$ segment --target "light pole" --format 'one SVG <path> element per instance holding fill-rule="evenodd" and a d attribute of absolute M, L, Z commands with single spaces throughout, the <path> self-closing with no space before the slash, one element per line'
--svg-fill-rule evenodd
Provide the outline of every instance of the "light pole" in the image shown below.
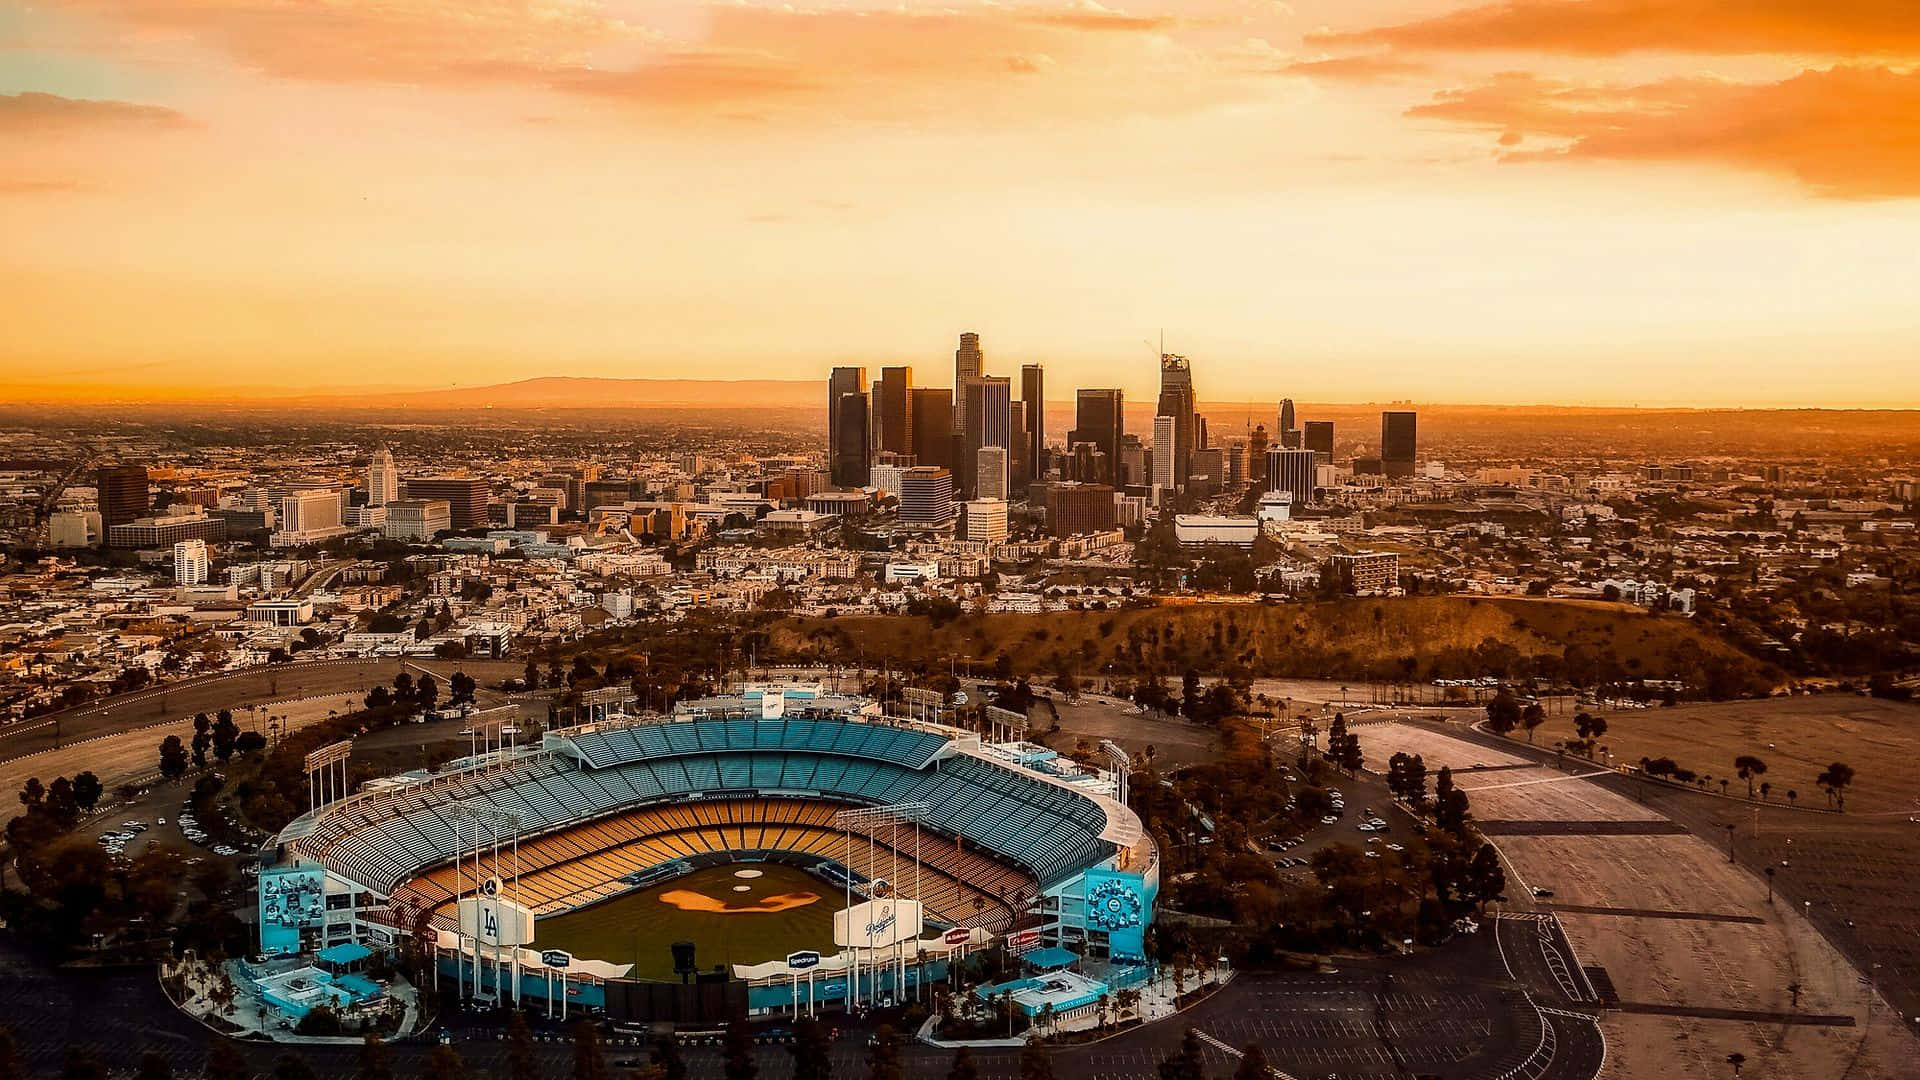
<path fill-rule="evenodd" d="M 1735 827 L 1733 823 L 1727 823 L 1725 827 L 1727 831 L 1729 862 L 1731 864 L 1735 863 L 1734 845 Z"/>

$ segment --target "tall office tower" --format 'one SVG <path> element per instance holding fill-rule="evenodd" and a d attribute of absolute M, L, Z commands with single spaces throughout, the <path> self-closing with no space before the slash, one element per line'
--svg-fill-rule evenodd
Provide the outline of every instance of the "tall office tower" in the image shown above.
<path fill-rule="evenodd" d="M 1047 473 L 1047 451 L 1044 386 L 1044 371 L 1041 364 L 1029 364 L 1022 367 L 1021 401 L 1026 429 L 1027 463 L 1030 476 L 1039 477 Z"/>
<path fill-rule="evenodd" d="M 1225 482 L 1229 485 L 1242 485 L 1247 483 L 1247 471 L 1248 465 L 1247 444 L 1236 442 L 1225 448 Z"/>
<path fill-rule="evenodd" d="M 976 452 L 974 474 L 975 499 L 1007 500 L 1011 493 L 1011 470 L 1008 448 L 999 446 L 982 446 Z"/>
<path fill-rule="evenodd" d="M 1316 490 L 1316 461 L 1314 452 L 1309 450 L 1276 448 L 1267 451 L 1267 491 L 1282 491 L 1291 493 L 1293 506 L 1298 507 L 1317 501 Z"/>
<path fill-rule="evenodd" d="M 1309 421 L 1305 424 L 1304 433 L 1303 448 L 1314 451 L 1318 457 L 1319 464 L 1331 464 L 1333 456 L 1334 432 L 1334 423 L 1330 421 Z"/>
<path fill-rule="evenodd" d="M 877 450 L 904 453 L 912 453 L 912 368 L 903 366 L 883 368 L 878 386 L 878 399 L 875 406 L 876 420 L 874 439 Z"/>
<path fill-rule="evenodd" d="M 98 505 L 104 529 L 145 517 L 150 507 L 149 483 L 146 467 L 137 465 L 120 465 L 101 468 L 97 480 Z"/>
<path fill-rule="evenodd" d="M 1282 433 L 1297 430 L 1295 403 L 1291 398 L 1286 398 L 1280 403 L 1279 416 L 1279 429 Z"/>
<path fill-rule="evenodd" d="M 399 498 L 400 483 L 396 465 L 390 448 L 383 446 L 374 453 L 369 469 L 368 480 L 369 506 L 382 506 Z"/>
<path fill-rule="evenodd" d="M 183 586 L 205 585 L 209 579 L 210 562 L 207 544 L 203 539 L 190 539 L 177 542 L 173 545 L 173 561 L 175 584 Z"/>
<path fill-rule="evenodd" d="M 955 355 L 955 375 L 954 386 L 955 400 L 954 427 L 957 432 L 964 432 L 966 423 L 966 387 L 968 382 L 983 375 L 984 362 L 978 333 L 968 332 L 960 335 L 960 343 Z"/>
<path fill-rule="evenodd" d="M 839 487 L 865 487 L 870 483 L 873 454 L 869 404 L 869 395 L 862 390 L 843 394 L 832 410 L 835 415 L 834 445 L 830 468 L 832 482 Z"/>
<path fill-rule="evenodd" d="M 950 523 L 956 515 L 953 475 L 943 468 L 931 467 L 914 467 L 901 471 L 898 516 L 901 525 L 920 527 L 939 527 Z"/>
<path fill-rule="evenodd" d="M 962 472 L 961 487 L 971 497 L 976 489 L 975 469 L 978 452 L 985 446 L 1009 448 L 1011 439 L 1011 385 L 1006 377 L 979 376 L 972 379 L 965 386 L 966 400 L 963 453 L 960 463 Z"/>
<path fill-rule="evenodd" d="M 833 481 L 836 485 L 849 487 L 864 486 L 865 480 L 852 478 L 855 474 L 850 472 L 843 475 L 843 466 L 850 466 L 853 458 L 842 444 L 843 435 L 857 428 L 863 432 L 866 427 L 864 394 L 867 388 L 865 368 L 856 366 L 833 367 L 828 383 L 827 421 L 828 439 L 828 459 Z M 846 395 L 864 395 L 860 405 L 862 415 L 858 425 L 851 424 L 842 416 L 841 407 Z M 858 440 L 859 475 L 864 477 L 867 461 L 870 455 L 870 437 L 863 433 Z"/>
<path fill-rule="evenodd" d="M 918 465 L 951 467 L 954 406 L 953 390 L 944 388 L 914 388 L 912 392 L 911 449 Z"/>
<path fill-rule="evenodd" d="M 1383 411 L 1382 416 L 1381 455 L 1382 472 L 1389 478 L 1413 476 L 1416 457 L 1416 413 L 1412 411 Z"/>
<path fill-rule="evenodd" d="M 1175 489 L 1174 471 L 1178 456 L 1177 450 L 1178 424 L 1175 417 L 1168 415 L 1159 415 L 1154 418 L 1153 431 L 1154 435 L 1151 464 L 1151 485 L 1155 490 L 1155 497 L 1159 498 Z"/>
<path fill-rule="evenodd" d="M 1255 427 L 1249 438 L 1247 453 L 1248 478 L 1253 485 L 1264 492 L 1266 479 L 1268 440 L 1266 429 L 1261 425 Z"/>
<path fill-rule="evenodd" d="M 1024 490 L 1034 477 L 1029 459 L 1030 447 L 1027 436 L 1024 403 L 1015 401 L 1010 406 L 1010 437 L 1008 457 L 1008 468 L 1011 484 L 1018 490 Z"/>
<path fill-rule="evenodd" d="M 1120 447 L 1125 434 L 1123 392 L 1119 389 L 1081 389 L 1076 392 L 1075 427 L 1069 435 L 1069 444 L 1091 444 L 1103 455 L 1109 470 L 1117 470 L 1120 457 Z M 1112 483 L 1120 482 L 1117 473 L 1112 472 L 1102 480 Z"/>
<path fill-rule="evenodd" d="M 403 484 L 406 498 L 414 500 L 445 500 L 450 504 L 451 523 L 449 527 L 454 530 L 474 529 L 488 524 L 490 483 L 484 478 L 463 476 L 412 477 Z"/>
<path fill-rule="evenodd" d="M 1160 393 L 1156 416 L 1171 416 L 1175 420 L 1173 470 L 1173 487 L 1183 488 L 1191 467 L 1191 453 L 1196 445 L 1195 416 L 1195 400 L 1190 363 L 1187 358 L 1174 354 L 1163 354 L 1161 358 Z M 1156 440 L 1156 459 L 1160 456 Z"/>

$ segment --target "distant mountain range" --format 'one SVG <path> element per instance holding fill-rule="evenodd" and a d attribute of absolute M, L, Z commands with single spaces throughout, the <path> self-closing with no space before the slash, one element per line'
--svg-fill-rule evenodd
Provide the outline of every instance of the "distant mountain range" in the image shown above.
<path fill-rule="evenodd" d="M 631 379 L 573 377 L 544 377 L 494 385 L 303 398 L 309 402 L 342 405 L 394 405 L 433 408 L 759 408 L 824 407 L 825 380 L 759 380 Z"/>

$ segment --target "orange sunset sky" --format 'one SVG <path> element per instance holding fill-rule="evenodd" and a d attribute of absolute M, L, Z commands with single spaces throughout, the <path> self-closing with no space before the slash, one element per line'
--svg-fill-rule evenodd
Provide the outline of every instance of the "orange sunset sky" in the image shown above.
<path fill-rule="evenodd" d="M 992 372 L 1045 361 L 1055 399 L 1079 385 L 1152 386 L 1152 337 L 1194 357 L 1204 399 L 1920 406 L 1920 4 L 1907 0 L 1205 0 L 942 2 L 609 0 L 0 0 L 0 398 L 240 396 L 492 383 L 542 375 L 821 379 L 830 363 L 915 363 L 920 382 L 946 384 L 957 333 L 981 331 Z"/>

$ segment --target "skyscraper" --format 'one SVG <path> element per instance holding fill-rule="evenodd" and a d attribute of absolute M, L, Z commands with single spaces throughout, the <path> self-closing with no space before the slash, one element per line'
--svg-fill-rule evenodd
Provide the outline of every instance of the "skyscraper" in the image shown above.
<path fill-rule="evenodd" d="M 1297 426 L 1295 405 L 1291 397 L 1281 400 L 1279 412 L 1279 425 L 1282 432 L 1295 430 Z"/>
<path fill-rule="evenodd" d="M 914 527 L 939 527 L 951 523 L 956 515 L 953 478 L 946 469 L 933 467 L 913 467 L 901 471 L 898 517 L 900 525 Z"/>
<path fill-rule="evenodd" d="M 955 354 L 955 379 L 954 383 L 955 401 L 954 428 L 963 433 L 966 429 L 966 385 L 983 374 L 983 355 L 978 334 L 971 332 L 961 333 L 959 346 Z"/>
<path fill-rule="evenodd" d="M 1187 358 L 1174 354 L 1162 354 L 1160 392 L 1156 416 L 1171 416 L 1175 422 L 1173 468 L 1173 487 L 1183 488 L 1191 467 L 1191 453 L 1196 444 L 1195 417 L 1195 399 L 1190 363 Z M 1157 461 L 1159 454 L 1156 444 L 1156 472 L 1160 471 Z"/>
<path fill-rule="evenodd" d="M 971 498 L 976 489 L 976 469 L 978 453 L 982 447 L 1009 448 L 1012 434 L 1011 413 L 1011 385 L 1006 377 L 978 376 L 969 380 L 965 387 L 966 402 L 963 453 L 960 465 L 963 472 L 962 487 Z"/>
<path fill-rule="evenodd" d="M 137 465 L 120 465 L 101 468 L 97 480 L 97 499 L 104 529 L 145 517 L 150 507 L 149 481 L 146 467 Z"/>
<path fill-rule="evenodd" d="M 1247 464 L 1250 482 L 1260 490 L 1266 491 L 1268 437 L 1264 425 L 1255 427 L 1249 438 Z"/>
<path fill-rule="evenodd" d="M 1076 392 L 1075 427 L 1069 435 L 1069 444 L 1092 444 L 1105 456 L 1108 474 L 1103 480 L 1119 484 L 1118 466 L 1124 433 L 1124 395 L 1120 389 L 1081 389 Z"/>
<path fill-rule="evenodd" d="M 904 453 L 912 453 L 912 368 L 903 366 L 883 368 L 878 386 L 878 399 L 875 405 L 876 422 L 874 436 L 877 450 Z"/>
<path fill-rule="evenodd" d="M 414 500 L 445 500 L 450 504 L 451 528 L 457 530 L 477 528 L 486 524 L 489 519 L 488 505 L 491 485 L 485 477 L 457 476 L 411 477 L 404 484 L 406 498 Z"/>
<path fill-rule="evenodd" d="M 1009 453 L 1008 448 L 999 446 L 983 446 L 976 450 L 974 468 L 974 498 L 1005 500 L 1010 496 L 1011 483 Z"/>
<path fill-rule="evenodd" d="M 1167 414 L 1154 417 L 1151 468 L 1151 484 L 1157 498 L 1175 489 L 1174 472 L 1178 458 L 1177 445 L 1178 427 L 1176 418 Z"/>
<path fill-rule="evenodd" d="M 872 456 L 869 395 L 861 389 L 840 395 L 831 411 L 834 416 L 832 433 L 833 455 L 830 462 L 831 480 L 837 487 L 865 487 L 870 483 Z M 859 373 L 863 375 L 863 369 L 840 369 Z"/>
<path fill-rule="evenodd" d="M 1416 457 L 1416 413 L 1412 411 L 1383 411 L 1382 416 L 1381 455 L 1382 472 L 1389 478 L 1413 476 Z"/>
<path fill-rule="evenodd" d="M 867 389 L 865 368 L 856 366 L 833 367 L 829 377 L 827 418 L 828 440 L 828 458 L 832 481 L 837 485 L 849 487 L 864 486 L 871 439 L 865 432 L 867 426 L 865 393 Z M 843 400 L 849 395 L 860 395 L 861 417 L 856 425 L 841 415 Z M 862 433 L 857 437 L 859 466 L 856 470 L 852 465 L 853 456 L 843 444 L 843 437 L 856 430 Z"/>
<path fill-rule="evenodd" d="M 208 548 L 204 540 L 195 538 L 179 541 L 173 545 L 173 561 L 175 584 L 183 586 L 205 585 L 208 581 L 210 564 Z"/>
<path fill-rule="evenodd" d="M 1022 367 L 1021 399 L 1026 430 L 1027 466 L 1031 476 L 1037 477 L 1045 474 L 1047 449 L 1045 415 L 1044 372 L 1042 365 L 1029 364 Z"/>
<path fill-rule="evenodd" d="M 1333 448 L 1335 427 L 1333 421 L 1308 421 L 1304 428 L 1303 448 L 1314 451 L 1319 464 L 1331 464 L 1333 456 Z"/>
<path fill-rule="evenodd" d="M 1267 451 L 1267 473 L 1266 490 L 1291 492 L 1293 506 L 1298 507 L 1316 501 L 1316 461 L 1314 452 L 1309 450 L 1276 448 Z"/>
<path fill-rule="evenodd" d="M 390 448 L 382 446 L 374 454 L 369 468 L 368 483 L 368 504 L 372 506 L 382 506 L 399 498 L 400 483 L 396 465 Z"/>
<path fill-rule="evenodd" d="M 912 434 L 911 449 L 918 465 L 951 467 L 954 406 L 954 391 L 944 388 L 912 388 L 912 413 L 910 419 Z"/>

